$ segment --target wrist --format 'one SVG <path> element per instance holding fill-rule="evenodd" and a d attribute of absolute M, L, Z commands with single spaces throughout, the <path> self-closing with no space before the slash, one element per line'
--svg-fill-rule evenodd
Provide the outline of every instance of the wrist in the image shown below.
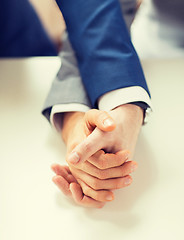
<path fill-rule="evenodd" d="M 123 137 L 121 140 L 123 148 L 124 149 L 128 149 L 131 153 L 130 157 L 132 158 L 133 157 L 136 144 L 143 121 L 143 116 L 144 112 L 142 108 L 136 105 L 130 104 L 127 104 L 119 106 L 117 108 L 113 109 L 110 113 L 116 122 L 116 124 L 118 127 L 118 132 L 120 132 Z"/>
<path fill-rule="evenodd" d="M 143 117 L 143 110 L 140 106 L 133 104 L 129 103 L 127 104 L 123 104 L 118 106 L 111 111 L 115 110 L 119 110 L 122 109 L 120 110 L 124 109 L 122 110 L 127 109 L 125 110 L 130 111 L 138 114 L 142 114 Z"/>
<path fill-rule="evenodd" d="M 83 119 L 85 113 L 81 112 L 68 112 L 64 113 L 63 119 L 62 132 L 62 137 L 65 143 L 67 143 L 73 131 L 73 130 L 77 123 L 78 122 Z"/>
<path fill-rule="evenodd" d="M 136 105 L 132 104 L 124 104 L 117 107 L 111 111 L 112 113 L 116 118 L 117 119 L 125 118 L 132 121 L 136 124 L 141 126 L 143 124 L 144 116 L 144 110 L 140 107 Z"/>

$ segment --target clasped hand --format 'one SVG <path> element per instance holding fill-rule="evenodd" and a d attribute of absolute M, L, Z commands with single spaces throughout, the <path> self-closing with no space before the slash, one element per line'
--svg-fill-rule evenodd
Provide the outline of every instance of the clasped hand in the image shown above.
<path fill-rule="evenodd" d="M 137 163 L 131 160 L 139 131 L 142 124 L 142 111 L 139 107 L 132 105 L 122 105 L 122 106 L 110 112 L 110 114 L 97 110 L 91 110 L 85 114 L 83 113 L 67 113 L 64 118 L 62 135 L 67 147 L 67 154 L 66 158 L 69 166 L 62 166 L 55 163 L 52 168 L 56 175 L 53 179 L 54 182 L 65 195 L 73 197 L 76 203 L 88 207 L 95 207 L 99 208 L 104 206 L 105 202 L 114 200 L 113 190 L 125 187 L 131 184 L 132 180 L 130 174 L 137 168 Z M 131 149 L 131 155 L 129 150 L 126 149 Z"/>

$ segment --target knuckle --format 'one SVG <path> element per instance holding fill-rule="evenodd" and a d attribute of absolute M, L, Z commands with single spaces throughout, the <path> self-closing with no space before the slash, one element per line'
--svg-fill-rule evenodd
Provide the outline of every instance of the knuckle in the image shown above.
<path fill-rule="evenodd" d="M 92 148 L 92 144 L 89 142 L 85 142 L 82 147 L 83 151 L 87 152 L 91 152 Z"/>
<path fill-rule="evenodd" d="M 123 160 L 119 157 L 116 158 L 115 156 L 114 161 L 114 165 L 113 163 L 114 167 L 121 167 L 119 168 L 123 167 Z M 122 170 L 121 168 L 120 172 Z"/>
<path fill-rule="evenodd" d="M 74 151 L 72 150 L 75 149 L 80 142 L 78 141 L 73 141 L 70 145 L 70 151 Z"/>
<path fill-rule="evenodd" d="M 124 166 L 121 166 L 119 170 L 120 170 L 120 176 L 125 176 L 125 171 Z"/>
<path fill-rule="evenodd" d="M 118 179 L 116 179 L 115 184 L 115 189 L 118 189 L 122 187 L 123 186 L 122 181 L 122 179 L 120 178 Z"/>
<path fill-rule="evenodd" d="M 99 191 L 95 191 L 94 194 L 94 199 L 96 199 L 98 201 L 104 201 L 104 199 L 103 194 Z"/>
<path fill-rule="evenodd" d="M 91 183 L 91 187 L 95 190 L 99 190 L 100 189 L 101 181 L 102 180 L 94 179 L 93 179 Z"/>
<path fill-rule="evenodd" d="M 90 196 L 90 191 L 89 187 L 85 186 L 83 186 L 82 189 L 84 194 L 88 196 Z"/>
<path fill-rule="evenodd" d="M 108 117 L 107 113 L 104 111 L 99 111 L 98 118 L 100 120 Z"/>
<path fill-rule="evenodd" d="M 108 176 L 106 175 L 108 175 L 106 171 L 104 170 L 100 170 L 99 179 L 104 180 L 108 178 Z"/>
<path fill-rule="evenodd" d="M 100 169 L 101 170 L 103 170 L 103 167 L 101 161 L 96 163 L 96 167 Z"/>
<path fill-rule="evenodd" d="M 84 117 L 85 119 L 91 114 L 92 110 L 91 108 L 90 110 L 85 113 Z"/>
<path fill-rule="evenodd" d="M 97 110 L 95 109 L 91 109 L 85 113 L 84 118 L 86 120 L 91 116 L 95 114 Z"/>
<path fill-rule="evenodd" d="M 102 180 L 106 178 L 106 173 L 103 171 L 105 170 L 97 169 L 95 171 L 95 175 L 94 173 L 95 177 L 99 178 L 97 179 L 102 179 Z"/>
<path fill-rule="evenodd" d="M 100 161 L 98 165 L 99 169 L 104 170 L 107 168 L 107 163 L 106 159 L 104 159 Z"/>
<path fill-rule="evenodd" d="M 117 166 L 121 166 L 124 162 L 121 158 L 117 158 Z"/>

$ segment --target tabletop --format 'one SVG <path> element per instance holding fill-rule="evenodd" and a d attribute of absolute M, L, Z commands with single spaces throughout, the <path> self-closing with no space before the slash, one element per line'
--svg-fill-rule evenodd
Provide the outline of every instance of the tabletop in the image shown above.
<path fill-rule="evenodd" d="M 184 59 L 150 59 L 142 62 L 145 73 L 152 96 L 154 110 L 150 117 L 148 124 L 143 127 L 139 138 L 134 159 L 138 162 L 138 169 L 133 175 L 134 180 L 131 186 L 115 192 L 115 200 L 107 204 L 101 209 L 88 209 L 78 206 L 70 200 L 63 196 L 51 181 L 53 174 L 49 167 L 54 162 L 63 164 L 65 160 L 65 147 L 59 135 L 51 127 L 41 114 L 41 110 L 51 84 L 60 66 L 60 60 L 56 58 L 29 58 L 31 59 L 7 60 L 0 60 L 0 187 L 0 240 L 27 240 L 40 239 L 49 240 L 53 239 L 72 240 L 112 239 L 119 240 L 124 239 L 129 240 L 184 239 L 183 229 L 184 225 L 184 157 L 183 148 L 184 142 L 183 138 L 184 134 Z"/>

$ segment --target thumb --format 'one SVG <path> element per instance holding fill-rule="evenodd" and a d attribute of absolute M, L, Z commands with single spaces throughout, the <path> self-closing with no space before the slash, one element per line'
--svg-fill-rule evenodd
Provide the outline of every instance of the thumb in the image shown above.
<path fill-rule="evenodd" d="M 111 131 L 115 129 L 116 125 L 114 120 L 107 112 L 98 110 L 97 109 L 94 109 L 87 111 L 84 117 L 85 125 L 85 130 L 88 136 L 96 127 L 103 131 Z"/>
<path fill-rule="evenodd" d="M 73 164 L 78 164 L 79 162 L 81 163 L 85 161 L 91 157 L 92 155 L 104 147 L 104 140 L 102 136 L 103 136 L 104 132 L 103 132 L 97 128 L 91 133 L 91 134 L 74 148 L 72 152 L 68 155 L 67 160 L 68 163 Z"/>

